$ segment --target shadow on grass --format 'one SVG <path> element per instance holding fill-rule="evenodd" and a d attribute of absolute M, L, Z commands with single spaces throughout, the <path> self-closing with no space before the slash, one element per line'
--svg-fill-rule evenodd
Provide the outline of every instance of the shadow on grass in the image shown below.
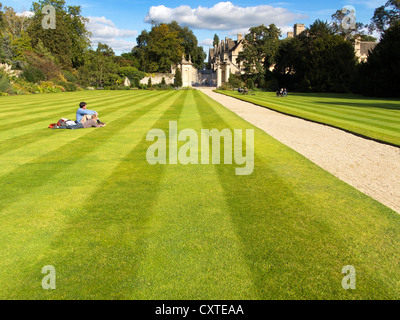
<path fill-rule="evenodd" d="M 81 213 L 70 217 L 67 225 L 50 246 L 49 253 L 38 265 L 46 264 L 52 260 L 56 268 L 63 271 L 59 281 L 61 289 L 51 293 L 39 293 L 40 296 L 57 297 L 64 295 L 68 298 L 79 299 L 134 299 L 133 292 L 141 286 L 148 286 L 147 282 L 141 283 L 135 278 L 141 263 L 145 259 L 147 250 L 147 235 L 149 231 L 148 223 L 152 216 L 152 210 L 158 195 L 160 182 L 166 167 L 162 166 L 150 166 L 146 159 L 146 154 L 149 144 L 146 140 L 146 133 L 142 140 L 124 157 L 120 160 L 117 166 L 82 206 Z M 188 92 L 182 92 L 151 128 L 168 130 L 170 121 L 179 119 Z M 154 106 L 167 100 L 167 96 L 163 96 L 162 101 L 152 102 Z M 136 117 L 132 115 L 128 118 L 132 121 Z M 147 108 L 146 112 L 152 109 Z"/>

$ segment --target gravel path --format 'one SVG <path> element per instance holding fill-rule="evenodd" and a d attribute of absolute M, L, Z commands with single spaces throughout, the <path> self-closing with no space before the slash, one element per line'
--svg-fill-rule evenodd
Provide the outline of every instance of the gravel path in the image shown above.
<path fill-rule="evenodd" d="M 200 88 L 200 90 L 247 121 L 258 127 L 276 139 L 304 156 L 319 166 L 345 182 L 390 208 L 400 213 L 400 148 L 393 147 L 355 136 L 338 129 L 289 116 L 246 102 L 214 92 L 208 88 Z"/>

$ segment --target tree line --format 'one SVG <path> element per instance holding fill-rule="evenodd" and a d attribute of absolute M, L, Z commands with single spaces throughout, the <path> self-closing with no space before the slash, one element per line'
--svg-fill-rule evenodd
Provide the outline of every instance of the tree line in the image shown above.
<path fill-rule="evenodd" d="M 341 10 L 337 10 L 333 15 L 330 23 L 318 19 L 297 37 L 280 40 L 281 32 L 274 24 L 250 28 L 248 33 L 245 37 L 244 48 L 237 59 L 242 63 L 244 74 L 240 76 L 231 76 L 230 81 L 231 85 L 236 86 L 242 84 L 252 88 L 257 87 L 263 89 L 276 91 L 280 88 L 287 88 L 292 91 L 309 92 L 331 92 L 346 93 L 350 92 L 376 96 L 400 96 L 400 83 L 397 79 L 400 75 L 400 13 L 400 3 L 394 0 L 389 0 L 386 4 L 376 9 L 370 24 L 366 25 L 357 22 L 354 28 L 344 28 L 342 22 L 345 15 Z M 365 32 L 366 28 L 371 32 L 377 29 L 382 35 L 379 43 L 369 54 L 368 61 L 359 63 L 356 57 L 353 42 L 357 39 L 364 41 L 377 41 Z M 217 35 L 213 41 L 219 41 Z"/>
<path fill-rule="evenodd" d="M 0 6 L 0 62 L 10 64 L 15 71 L 7 74 L 0 70 L 0 93 L 15 94 L 46 92 L 73 91 L 85 87 L 112 89 L 123 89 L 125 77 L 131 81 L 132 86 L 145 87 L 138 82 L 149 73 L 171 72 L 171 65 L 178 64 L 182 58 L 190 59 L 198 69 L 203 68 L 206 55 L 192 31 L 174 21 L 170 23 L 153 23 L 149 31 L 143 30 L 137 38 L 137 44 L 131 51 L 117 56 L 111 47 L 103 43 L 98 43 L 96 48 L 91 47 L 90 35 L 86 27 L 87 19 L 82 14 L 80 6 L 68 6 L 64 0 L 40 0 L 32 3 L 31 16 L 18 15 L 13 8 Z M 386 4 L 376 9 L 369 25 L 356 23 L 354 28 L 343 28 L 342 21 L 346 14 L 339 10 L 334 13 L 331 22 L 317 20 L 303 33 L 296 37 L 280 40 L 281 30 L 274 25 L 251 27 L 245 37 L 244 51 L 238 56 L 244 68 L 244 74 L 239 77 L 231 76 L 231 83 L 236 84 L 243 81 L 247 86 L 270 90 L 286 87 L 290 90 L 309 92 L 352 92 L 383 96 L 395 96 L 400 94 L 398 77 L 400 70 L 399 65 L 400 29 L 400 3 L 395 0 L 389 0 Z M 371 32 L 376 30 L 382 33 L 381 41 L 370 54 L 367 63 L 357 63 L 352 42 L 357 38 L 366 41 L 376 40 L 365 33 L 365 28 Z M 42 23 L 44 16 L 42 9 L 46 4 L 55 7 L 57 25 L 56 29 L 44 29 Z M 214 38 L 214 45 L 219 42 L 217 34 Z M 177 84 L 181 85 L 179 74 Z"/>
<path fill-rule="evenodd" d="M 11 7 L 4 7 L 0 2 L 0 62 L 11 66 L 14 71 L 12 79 L 0 69 L 0 92 L 11 94 L 16 94 L 45 92 L 72 91 L 77 90 L 81 87 L 89 87 L 109 89 L 119 89 L 126 88 L 123 84 L 127 76 L 133 86 L 140 87 L 139 81 L 146 76 L 146 73 L 165 72 L 171 72 L 171 65 L 179 63 L 183 56 L 191 60 L 197 68 L 202 68 L 206 55 L 202 47 L 198 45 L 197 38 L 189 28 L 180 26 L 176 21 L 166 24 L 153 24 L 150 31 L 143 30 L 137 39 L 137 44 L 130 52 L 116 55 L 112 48 L 104 43 L 98 43 L 96 48 L 92 48 L 90 39 L 91 35 L 86 28 L 87 19 L 82 14 L 80 6 L 68 6 L 64 0 L 40 0 L 32 3 L 31 11 L 33 14 L 28 16 L 19 14 Z M 42 8 L 47 5 L 53 6 L 55 10 L 56 29 L 43 29 L 42 22 L 45 16 L 42 12 Z"/>

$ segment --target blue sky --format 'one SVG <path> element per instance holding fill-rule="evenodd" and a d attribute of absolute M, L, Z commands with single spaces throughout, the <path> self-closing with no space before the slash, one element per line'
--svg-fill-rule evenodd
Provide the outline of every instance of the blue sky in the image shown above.
<path fill-rule="evenodd" d="M 190 27 L 207 53 L 215 33 L 222 39 L 229 37 L 236 40 L 237 33 L 246 33 L 249 27 L 274 23 L 282 29 L 283 37 L 292 28 L 294 23 L 303 23 L 307 26 L 314 22 L 317 18 L 330 21 L 333 13 L 347 5 L 352 5 L 356 10 L 356 17 L 359 22 L 369 23 L 375 8 L 385 3 L 387 0 L 330 0 L 326 1 L 314 0 L 305 1 L 291 0 L 274 1 L 246 0 L 242 1 L 178 0 L 170 1 L 154 0 L 150 1 L 140 0 L 67 0 L 67 5 L 80 5 L 84 16 L 90 18 L 88 28 L 93 34 L 92 43 L 103 42 L 109 44 L 117 54 L 124 52 L 129 52 L 136 43 L 136 37 L 144 29 L 151 30 L 151 20 L 159 22 L 169 22 L 174 19 L 182 25 Z M 4 6 L 11 6 L 18 12 L 30 11 L 32 0 L 0 0 Z"/>

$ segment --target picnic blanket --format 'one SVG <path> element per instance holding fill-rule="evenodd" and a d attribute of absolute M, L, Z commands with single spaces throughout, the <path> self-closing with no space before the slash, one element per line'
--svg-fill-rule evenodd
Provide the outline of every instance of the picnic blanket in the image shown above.
<path fill-rule="evenodd" d="M 69 129 L 73 130 L 76 129 L 80 129 L 84 128 L 83 124 L 79 123 L 76 123 L 75 121 L 67 119 L 68 118 L 62 118 L 56 123 L 51 124 L 50 123 L 49 128 L 54 129 Z"/>

